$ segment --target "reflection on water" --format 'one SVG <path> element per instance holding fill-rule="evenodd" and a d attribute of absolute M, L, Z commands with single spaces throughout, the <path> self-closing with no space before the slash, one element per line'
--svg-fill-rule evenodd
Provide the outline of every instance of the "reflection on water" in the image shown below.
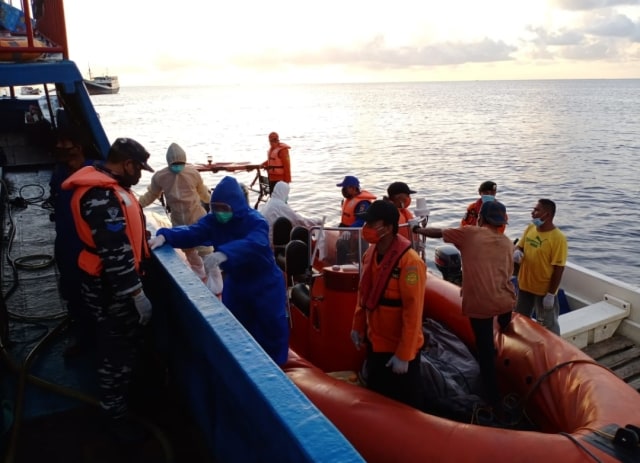
<path fill-rule="evenodd" d="M 110 140 L 120 136 L 133 136 L 151 151 L 153 167 L 164 167 L 166 149 L 172 141 L 184 147 L 191 161 L 204 163 L 208 154 L 216 161 L 263 161 L 266 157 L 268 132 L 279 131 L 281 140 L 291 146 L 293 178 L 289 203 L 307 216 L 327 216 L 327 224 L 338 224 L 341 195 L 336 185 L 347 173 L 358 176 L 364 188 L 381 197 L 391 181 L 405 181 L 428 201 L 431 212 L 430 223 L 437 226 L 456 226 L 470 201 L 476 200 L 478 184 L 490 178 L 498 183 L 498 197 L 508 208 L 510 223 L 506 233 L 516 239 L 530 220 L 530 210 L 541 196 L 555 200 L 558 208 L 555 222 L 568 236 L 570 261 L 640 286 L 640 253 L 635 249 L 640 233 L 636 216 L 640 203 L 636 161 L 640 150 L 640 127 L 637 123 L 637 109 L 640 105 L 640 80 L 588 80 L 580 81 L 537 81 L 322 85 L 277 87 L 123 88 L 119 94 L 93 97 Z M 204 174 L 208 186 L 214 186 L 223 174 Z M 251 174 L 237 174 L 240 181 L 250 183 Z M 150 179 L 146 172 L 138 189 L 142 190 Z M 428 246 L 434 248 L 440 242 L 429 239 Z"/>

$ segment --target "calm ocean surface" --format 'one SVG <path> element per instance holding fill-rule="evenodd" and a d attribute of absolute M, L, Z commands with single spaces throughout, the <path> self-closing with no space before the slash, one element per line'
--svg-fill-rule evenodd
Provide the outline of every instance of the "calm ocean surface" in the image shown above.
<path fill-rule="evenodd" d="M 516 81 L 429 83 L 312 85 L 272 87 L 123 87 L 117 95 L 91 96 L 110 140 L 125 135 L 139 140 L 152 154 L 151 165 L 164 168 L 166 148 L 175 141 L 185 149 L 190 162 L 205 162 L 208 154 L 217 162 L 245 161 L 261 162 L 266 158 L 267 134 L 277 130 L 282 141 L 291 145 L 292 189 L 289 203 L 306 216 L 327 216 L 327 224 L 336 225 L 339 217 L 340 189 L 335 186 L 347 174 L 356 175 L 364 188 L 381 197 L 391 181 L 405 181 L 426 200 L 431 211 L 429 224 L 442 227 L 458 225 L 468 203 L 476 199 L 478 184 L 487 179 L 498 183 L 498 197 L 507 207 L 510 220 L 506 233 L 516 239 L 530 220 L 530 212 L 539 197 L 551 198 L 558 204 L 555 222 L 568 236 L 570 261 L 640 287 L 640 183 L 640 80 L 563 80 L 559 81 Z M 206 183 L 213 187 L 225 174 L 202 173 Z M 238 180 L 250 184 L 254 174 L 237 173 Z M 143 192 L 151 176 L 144 174 L 137 191 Z M 432 248 L 440 243 L 432 239 L 427 244 Z"/>

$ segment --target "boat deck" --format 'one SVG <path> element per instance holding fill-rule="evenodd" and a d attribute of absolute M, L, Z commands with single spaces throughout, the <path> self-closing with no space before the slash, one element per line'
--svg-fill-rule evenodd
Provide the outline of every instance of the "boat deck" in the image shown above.
<path fill-rule="evenodd" d="M 131 390 L 131 407 L 145 433 L 135 444 L 120 442 L 105 431 L 105 422 L 96 404 L 97 389 L 95 352 L 88 351 L 77 357 L 65 359 L 61 353 L 73 342 L 65 325 L 66 309 L 57 289 L 58 273 L 55 265 L 47 257 L 53 255 L 54 227 L 44 200 L 48 196 L 51 171 L 47 169 L 34 169 L 28 172 L 6 173 L 4 179 L 11 206 L 6 205 L 11 218 L 3 224 L 3 247 L 0 253 L 2 276 L 2 297 L 6 303 L 6 311 L 0 311 L 3 335 L 0 363 L 0 450 L 1 460 L 13 463 L 40 461 L 65 462 L 210 462 L 210 453 L 168 376 L 161 368 L 143 368 Z M 20 376 L 22 370 L 47 383 L 47 387 L 36 387 L 33 380 L 21 385 Z M 37 345 L 50 333 L 52 337 L 41 350 Z"/>
<path fill-rule="evenodd" d="M 640 347 L 632 341 L 624 336 L 616 335 L 608 339 L 588 346 L 582 350 L 602 365 L 608 368 L 635 389 L 640 392 Z"/>

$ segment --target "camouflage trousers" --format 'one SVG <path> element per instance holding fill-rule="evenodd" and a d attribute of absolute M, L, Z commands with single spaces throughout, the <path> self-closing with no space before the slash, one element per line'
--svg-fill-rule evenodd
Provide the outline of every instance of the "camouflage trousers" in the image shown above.
<path fill-rule="evenodd" d="M 123 417 L 127 412 L 127 396 L 130 381 L 142 335 L 141 327 L 138 323 L 139 317 L 131 297 L 119 302 L 107 296 L 98 288 L 93 285 L 83 284 L 83 297 L 87 306 L 92 312 L 96 320 L 96 340 L 98 356 L 98 379 L 100 391 L 100 405 L 107 415 L 115 419 Z"/>

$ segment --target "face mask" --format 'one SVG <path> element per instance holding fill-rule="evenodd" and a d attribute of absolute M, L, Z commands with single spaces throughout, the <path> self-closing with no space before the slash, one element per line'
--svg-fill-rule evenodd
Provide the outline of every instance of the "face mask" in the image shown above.
<path fill-rule="evenodd" d="M 403 208 L 407 209 L 410 206 L 411 202 L 411 198 L 407 198 L 404 202 Z"/>
<path fill-rule="evenodd" d="M 176 174 L 182 172 L 185 166 L 184 164 L 173 164 L 169 166 L 171 171 Z"/>
<path fill-rule="evenodd" d="M 362 229 L 362 235 L 365 241 L 371 244 L 377 244 L 382 237 L 386 236 L 387 232 L 379 236 L 379 229 L 370 227 L 366 224 Z"/>
<path fill-rule="evenodd" d="M 538 227 L 542 226 L 545 222 L 545 221 L 539 218 L 533 218 L 532 220 L 532 224 L 537 227 Z"/>
<path fill-rule="evenodd" d="M 216 219 L 219 223 L 223 223 L 223 224 L 228 222 L 232 219 L 233 215 L 233 212 L 214 212 Z"/>
<path fill-rule="evenodd" d="M 495 201 L 495 196 L 491 195 L 481 195 L 482 204 L 483 203 Z"/>
<path fill-rule="evenodd" d="M 343 187 L 341 191 L 343 197 L 347 199 L 349 199 L 351 197 L 348 191 L 347 187 Z"/>

